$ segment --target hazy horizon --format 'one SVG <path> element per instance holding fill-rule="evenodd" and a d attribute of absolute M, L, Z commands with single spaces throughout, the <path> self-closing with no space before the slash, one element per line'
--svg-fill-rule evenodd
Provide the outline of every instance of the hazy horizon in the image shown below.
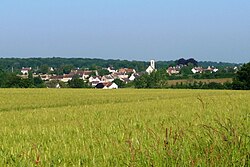
<path fill-rule="evenodd" d="M 212 0 L 208 1 L 190 0 L 177 0 L 173 1 L 167 0 L 136 0 L 132 1 L 124 0 L 117 1 L 113 0 L 100 1 L 94 0 L 87 0 L 83 1 L 79 0 L 70 1 L 62 0 L 39 0 L 35 1 L 29 0 L 2 0 L 0 6 L 0 57 L 7 58 L 15 57 L 18 58 L 41 57 L 84 58 L 118 59 L 125 60 L 149 61 L 151 59 L 158 61 L 163 61 L 176 60 L 180 58 L 193 58 L 199 61 L 207 61 L 237 63 L 245 63 L 250 61 L 250 0 L 222 0 L 218 1 Z"/>

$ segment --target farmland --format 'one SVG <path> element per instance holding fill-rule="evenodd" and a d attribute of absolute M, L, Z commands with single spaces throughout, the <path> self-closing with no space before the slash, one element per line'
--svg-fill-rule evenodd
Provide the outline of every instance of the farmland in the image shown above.
<path fill-rule="evenodd" d="M 227 82 L 232 83 L 232 78 L 221 78 L 219 79 L 190 79 L 174 80 L 168 80 L 168 84 L 171 85 L 176 85 L 177 83 L 179 84 L 181 83 L 186 84 L 195 83 L 193 82 L 200 83 L 198 82 L 207 83 L 212 83 L 210 82 L 220 83 L 222 84 Z"/>
<path fill-rule="evenodd" d="M 250 91 L 186 90 L 138 90 L 134 89 L 108 90 L 84 89 L 0 89 L 0 166 L 234 166 L 248 166 L 250 162 Z"/>

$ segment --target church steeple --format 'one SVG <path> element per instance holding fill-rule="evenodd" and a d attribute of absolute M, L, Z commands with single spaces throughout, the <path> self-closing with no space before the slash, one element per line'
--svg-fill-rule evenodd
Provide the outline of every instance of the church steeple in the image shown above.
<path fill-rule="evenodd" d="M 150 60 L 150 65 L 154 70 L 155 68 L 155 60 Z"/>
<path fill-rule="evenodd" d="M 148 68 L 146 70 L 147 73 L 149 74 L 153 72 L 154 71 L 156 71 L 155 64 L 155 60 L 150 60 L 150 64 Z"/>

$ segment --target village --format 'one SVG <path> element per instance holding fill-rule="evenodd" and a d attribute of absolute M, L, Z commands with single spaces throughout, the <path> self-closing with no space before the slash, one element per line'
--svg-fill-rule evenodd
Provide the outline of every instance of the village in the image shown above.
<path fill-rule="evenodd" d="M 132 68 L 126 68 L 114 69 L 113 67 L 103 68 L 101 69 L 106 71 L 108 72 L 104 75 L 99 74 L 97 70 L 81 69 L 79 68 L 75 69 L 71 69 L 70 73 L 60 75 L 45 73 L 47 74 L 39 73 L 38 73 L 30 67 L 23 67 L 20 72 L 19 76 L 22 78 L 27 78 L 29 73 L 32 73 L 33 77 L 39 77 L 45 82 L 57 82 L 56 86 L 54 87 L 59 88 L 61 87 L 59 83 L 59 82 L 63 83 L 67 83 L 73 79 L 75 77 L 76 77 L 82 80 L 86 83 L 91 87 L 101 89 L 117 89 L 120 87 L 113 81 L 118 80 L 122 81 L 125 84 L 132 82 L 137 78 L 145 74 L 150 74 L 154 71 L 157 71 L 155 60 L 150 60 L 149 65 L 145 71 L 141 71 L 139 72 Z M 194 74 L 201 73 L 215 73 L 219 71 L 219 69 L 218 68 L 207 66 L 209 67 L 205 68 L 197 66 L 198 67 L 193 67 L 190 72 Z M 166 72 L 169 76 L 176 75 L 180 74 L 182 68 L 186 66 L 187 65 L 178 65 L 174 66 L 170 66 L 166 68 Z M 48 71 L 52 72 L 56 69 L 50 67 Z"/>

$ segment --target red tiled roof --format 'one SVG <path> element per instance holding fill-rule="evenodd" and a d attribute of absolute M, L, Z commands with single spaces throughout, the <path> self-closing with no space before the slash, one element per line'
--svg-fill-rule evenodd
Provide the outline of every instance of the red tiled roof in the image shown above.
<path fill-rule="evenodd" d="M 57 80 L 63 79 L 63 76 L 52 76 L 48 79 Z"/>

